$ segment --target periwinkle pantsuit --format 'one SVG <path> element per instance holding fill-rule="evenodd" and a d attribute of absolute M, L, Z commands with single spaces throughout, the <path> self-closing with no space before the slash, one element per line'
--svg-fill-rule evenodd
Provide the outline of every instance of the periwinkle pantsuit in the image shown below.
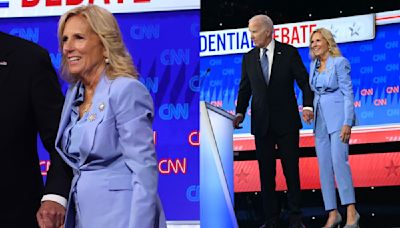
<path fill-rule="evenodd" d="M 348 60 L 343 57 L 334 57 L 330 56 L 327 60 L 325 70 L 319 73 L 316 68 L 317 60 L 311 61 L 310 72 L 310 82 L 311 88 L 314 92 L 315 128 L 315 143 L 319 166 L 321 186 L 326 211 L 336 209 L 335 176 L 341 201 L 343 205 L 355 203 L 354 191 L 348 158 L 349 144 L 341 142 L 340 135 L 343 125 L 353 126 L 355 121 L 353 94 L 352 85 L 350 75 L 350 65 Z"/>
<path fill-rule="evenodd" d="M 145 87 L 136 79 L 125 77 L 119 77 L 113 80 L 109 79 L 103 74 L 96 88 L 91 107 L 81 118 L 83 128 L 81 136 L 73 143 L 80 153 L 72 154 L 65 150 L 65 145 L 69 144 L 69 137 L 65 131 L 71 119 L 71 112 L 78 93 L 80 83 L 76 83 L 70 87 L 67 93 L 56 141 L 56 148 L 66 162 L 73 168 L 74 174 L 67 210 L 65 227 L 100 228 L 144 228 L 165 227 L 165 216 L 158 195 L 158 174 L 156 154 L 154 149 L 152 124 L 153 114 L 153 105 L 151 97 Z"/>

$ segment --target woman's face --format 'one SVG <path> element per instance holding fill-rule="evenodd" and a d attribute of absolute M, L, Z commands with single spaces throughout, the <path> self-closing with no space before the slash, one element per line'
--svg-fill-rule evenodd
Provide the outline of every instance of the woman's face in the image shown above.
<path fill-rule="evenodd" d="M 62 43 L 63 57 L 66 61 L 69 73 L 76 75 L 81 78 L 97 76 L 101 74 L 105 66 L 104 57 L 105 50 L 97 34 L 93 32 L 85 18 L 79 15 L 75 15 L 68 19 L 65 25 L 62 37 Z"/>
<path fill-rule="evenodd" d="M 319 32 L 317 32 L 313 34 L 311 40 L 311 46 L 310 46 L 313 53 L 317 58 L 326 57 L 329 53 L 329 48 L 328 43 Z"/>

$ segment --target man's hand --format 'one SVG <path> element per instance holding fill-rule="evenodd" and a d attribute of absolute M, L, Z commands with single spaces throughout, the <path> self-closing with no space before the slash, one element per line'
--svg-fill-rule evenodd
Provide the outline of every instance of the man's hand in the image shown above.
<path fill-rule="evenodd" d="M 314 118 L 314 113 L 312 111 L 308 110 L 303 110 L 302 115 L 304 121 L 308 124 L 312 123 L 311 122 Z"/>
<path fill-rule="evenodd" d="M 343 143 L 348 143 L 351 135 L 351 126 L 347 125 L 344 125 L 342 128 L 340 135 L 340 138 Z"/>
<path fill-rule="evenodd" d="M 239 124 L 243 122 L 243 116 L 241 115 L 236 115 L 236 116 L 233 121 L 232 124 L 233 122 L 233 128 L 238 129 L 240 128 Z"/>
<path fill-rule="evenodd" d="M 58 228 L 63 227 L 65 215 L 65 208 L 61 205 L 53 201 L 45 201 L 43 202 L 42 202 L 41 206 L 36 215 L 38 223 L 40 227 L 41 228 Z"/>

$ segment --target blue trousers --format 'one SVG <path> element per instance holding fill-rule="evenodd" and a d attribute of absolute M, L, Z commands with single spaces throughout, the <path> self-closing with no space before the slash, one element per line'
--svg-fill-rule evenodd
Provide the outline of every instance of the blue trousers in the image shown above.
<path fill-rule="evenodd" d="M 326 211 L 337 209 L 337 204 L 335 188 L 335 177 L 339 193 L 341 204 L 344 205 L 355 203 L 355 196 L 350 167 L 348 160 L 349 144 L 341 142 L 340 135 L 341 131 L 339 130 L 329 134 L 327 129 L 325 120 L 321 112 L 321 110 L 318 105 L 315 130 L 315 144 L 319 167 L 321 187 L 325 208 Z"/>

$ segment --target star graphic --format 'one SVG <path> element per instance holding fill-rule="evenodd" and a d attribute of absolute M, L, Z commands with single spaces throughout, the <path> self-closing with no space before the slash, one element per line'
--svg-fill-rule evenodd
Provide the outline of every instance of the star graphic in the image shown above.
<path fill-rule="evenodd" d="M 243 182 L 248 183 L 247 176 L 249 176 L 249 173 L 245 173 L 243 169 L 241 169 L 239 173 L 236 174 L 236 175 L 238 179 L 238 183 L 239 183 Z"/>
<path fill-rule="evenodd" d="M 356 23 L 352 23 L 354 24 L 350 27 L 349 28 L 351 32 L 351 36 L 355 35 L 359 36 L 359 32 L 360 28 L 359 25 L 358 27 Z"/>
<path fill-rule="evenodd" d="M 395 165 L 395 163 L 393 161 L 392 159 L 390 165 L 385 167 L 388 171 L 387 177 L 388 176 L 390 176 L 393 172 L 393 175 L 398 176 L 397 169 L 399 169 L 400 167 L 400 165 Z"/>
<path fill-rule="evenodd" d="M 335 40 L 336 38 L 337 40 L 337 34 L 339 30 L 340 29 L 336 28 L 333 24 L 330 26 L 330 30 Z"/>

